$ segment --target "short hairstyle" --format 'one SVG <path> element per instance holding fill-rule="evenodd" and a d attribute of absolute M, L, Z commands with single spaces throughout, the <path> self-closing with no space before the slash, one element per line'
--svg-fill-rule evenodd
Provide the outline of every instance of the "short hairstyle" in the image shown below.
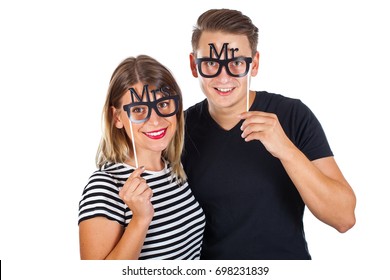
<path fill-rule="evenodd" d="M 179 107 L 176 115 L 177 119 L 177 127 L 173 138 L 168 146 L 162 153 L 163 158 L 170 162 L 173 170 L 177 177 L 182 180 L 186 180 L 186 176 L 181 164 L 181 155 L 184 143 L 184 118 L 182 96 L 181 90 L 170 70 L 155 59 L 146 55 L 140 55 L 136 57 L 130 57 L 122 61 L 117 67 L 112 75 L 107 93 L 102 115 L 102 128 L 103 132 L 96 156 L 96 164 L 99 169 L 105 164 L 110 162 L 117 163 L 122 163 L 129 159 L 130 156 L 134 157 L 133 150 L 133 145 L 124 128 L 120 129 L 115 127 L 114 122 L 113 110 L 109 109 L 113 106 L 118 109 L 122 109 L 120 102 L 121 98 L 126 94 L 131 86 L 139 82 L 158 88 L 165 87 L 169 87 L 171 94 L 180 96 Z"/>
<path fill-rule="evenodd" d="M 203 31 L 208 31 L 215 32 L 219 31 L 221 32 L 239 35 L 244 35 L 248 38 L 250 46 L 252 52 L 252 56 L 254 56 L 257 50 L 258 40 L 258 28 L 254 25 L 249 17 L 236 10 L 226 9 L 210 9 L 199 16 L 197 23 L 193 28 L 192 39 L 192 49 L 195 54 L 199 46 L 199 41 Z"/>

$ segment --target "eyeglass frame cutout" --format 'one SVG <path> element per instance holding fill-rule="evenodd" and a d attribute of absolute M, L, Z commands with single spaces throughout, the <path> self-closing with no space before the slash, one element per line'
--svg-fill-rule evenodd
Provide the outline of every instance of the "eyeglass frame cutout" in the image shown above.
<path fill-rule="evenodd" d="M 195 61 L 197 65 L 201 64 L 201 62 L 207 62 L 209 61 L 216 62 L 220 65 L 216 73 L 212 75 L 208 75 L 204 74 L 200 67 L 198 67 L 199 73 L 202 77 L 207 78 L 212 78 L 216 77 L 221 73 L 222 69 L 224 66 L 226 70 L 229 75 L 233 77 L 243 77 L 247 75 L 249 71 L 250 64 L 252 63 L 253 59 L 250 57 L 237 57 L 229 59 L 219 60 L 221 59 L 206 57 L 202 57 L 204 58 L 196 58 Z M 244 73 L 242 74 L 233 74 L 230 70 L 228 66 L 228 64 L 233 61 L 245 61 L 246 63 L 246 69 Z"/>
<path fill-rule="evenodd" d="M 151 115 L 151 111 L 154 110 L 157 114 L 158 116 L 166 118 L 166 117 L 170 117 L 178 113 L 179 107 L 180 96 L 178 95 L 169 95 L 171 96 L 166 96 L 158 99 L 154 101 L 144 102 L 134 102 L 129 104 L 123 105 L 123 110 L 125 110 L 131 122 L 136 123 L 141 123 L 145 122 L 149 119 Z M 131 117 L 131 113 L 130 110 L 132 107 L 136 107 L 137 106 L 147 106 L 149 110 L 147 115 L 144 119 L 140 120 L 136 120 Z M 175 103 L 175 107 L 176 105 L 174 112 L 167 114 L 163 114 L 158 110 L 157 105 L 157 104 L 162 102 L 166 100 L 173 100 Z"/>

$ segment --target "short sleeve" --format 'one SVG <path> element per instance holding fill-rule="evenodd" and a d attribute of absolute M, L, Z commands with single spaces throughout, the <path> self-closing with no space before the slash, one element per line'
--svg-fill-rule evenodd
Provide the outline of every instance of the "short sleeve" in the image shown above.
<path fill-rule="evenodd" d="M 88 219 L 100 216 L 112 220 L 116 221 L 123 226 L 125 226 L 125 219 L 126 205 L 119 196 L 119 191 L 118 182 L 111 176 L 103 171 L 97 171 L 93 173 L 83 191 L 79 204 L 79 216 L 78 223 Z"/>
<path fill-rule="evenodd" d="M 332 152 L 325 133 L 319 121 L 311 110 L 303 103 L 299 100 L 296 100 L 292 110 L 292 117 L 294 129 L 291 132 L 291 138 L 295 144 L 311 161 L 317 159 L 330 156 L 334 156 Z"/>

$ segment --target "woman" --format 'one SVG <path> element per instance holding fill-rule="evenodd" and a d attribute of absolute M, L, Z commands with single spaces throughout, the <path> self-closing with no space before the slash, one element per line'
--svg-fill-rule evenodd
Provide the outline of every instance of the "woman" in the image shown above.
<path fill-rule="evenodd" d="M 103 134 L 97 154 L 96 162 L 98 169 L 91 176 L 83 192 L 79 207 L 79 231 L 81 259 L 199 259 L 205 222 L 203 211 L 190 190 L 180 161 L 183 144 L 184 122 L 181 90 L 169 70 L 154 59 L 145 55 L 125 59 L 117 68 L 112 75 L 103 112 Z"/>

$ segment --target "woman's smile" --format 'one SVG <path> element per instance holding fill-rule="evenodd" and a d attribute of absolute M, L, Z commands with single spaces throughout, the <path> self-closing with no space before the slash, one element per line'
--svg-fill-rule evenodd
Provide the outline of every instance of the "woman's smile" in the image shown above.
<path fill-rule="evenodd" d="M 152 139 L 157 139 L 155 140 L 163 138 L 166 134 L 167 128 L 165 128 L 161 129 L 147 132 L 143 132 L 146 136 Z"/>

